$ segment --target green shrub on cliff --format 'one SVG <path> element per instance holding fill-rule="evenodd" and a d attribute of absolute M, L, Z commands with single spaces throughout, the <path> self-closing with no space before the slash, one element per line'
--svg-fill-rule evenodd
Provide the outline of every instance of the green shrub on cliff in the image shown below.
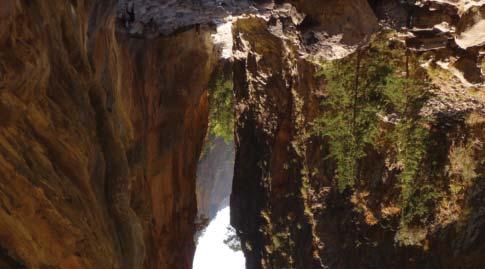
<path fill-rule="evenodd" d="M 322 104 L 325 108 L 325 113 L 315 121 L 315 129 L 317 133 L 328 139 L 330 146 L 330 155 L 336 162 L 336 176 L 338 180 L 338 185 L 341 191 L 355 184 L 357 179 L 357 160 L 365 156 L 365 148 L 367 144 L 372 144 L 378 132 L 377 124 L 378 122 L 378 113 L 381 101 L 381 97 L 378 91 L 380 85 L 386 82 L 382 79 L 390 72 L 385 65 L 373 65 L 372 67 L 375 73 L 369 76 L 361 76 L 357 78 L 354 64 L 350 61 L 336 61 L 325 64 L 321 74 L 325 76 L 327 82 L 326 87 L 328 94 L 327 98 Z M 370 86 L 363 89 L 356 84 L 357 79 L 362 83 Z"/>
<path fill-rule="evenodd" d="M 329 148 L 329 156 L 336 164 L 335 174 L 340 192 L 361 183 L 359 164 L 371 149 L 378 150 L 376 144 L 392 145 L 400 171 L 399 176 L 403 222 L 410 222 L 416 217 L 424 215 L 427 209 L 428 200 L 437 197 L 431 186 L 424 184 L 418 184 L 419 173 L 423 159 L 426 155 L 427 143 L 429 131 L 425 120 L 418 113 L 428 98 L 427 83 L 416 59 L 383 35 L 375 39 L 369 47 L 359 49 L 356 53 L 344 59 L 323 63 L 320 75 L 324 76 L 326 83 L 325 88 L 327 93 L 322 105 L 323 114 L 314 121 L 314 132 L 324 138 Z M 383 131 L 380 124 L 384 122 L 394 127 Z"/>
<path fill-rule="evenodd" d="M 234 106 L 233 85 L 232 78 L 228 78 L 221 74 L 217 74 L 217 75 L 210 84 L 209 91 L 209 133 L 214 136 L 222 137 L 227 142 L 233 140 L 234 130 Z"/>

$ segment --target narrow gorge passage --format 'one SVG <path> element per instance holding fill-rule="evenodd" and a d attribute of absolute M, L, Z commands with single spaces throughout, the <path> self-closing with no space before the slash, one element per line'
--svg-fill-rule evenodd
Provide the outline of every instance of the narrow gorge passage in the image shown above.
<path fill-rule="evenodd" d="M 242 250 L 229 247 L 227 242 L 229 234 L 228 233 L 228 227 L 230 227 L 230 209 L 228 205 L 225 208 L 221 209 L 203 232 L 198 239 L 198 243 L 196 248 L 193 265 L 193 269 L 225 269 L 229 268 L 234 269 L 245 269 L 245 259 Z"/>
<path fill-rule="evenodd" d="M 217 26 L 217 32 L 212 36 L 215 43 L 220 45 L 221 55 L 221 61 L 214 71 L 208 87 L 209 120 L 207 134 L 197 169 L 196 183 L 197 205 L 198 211 L 196 221 L 197 231 L 195 237 L 197 244 L 193 264 L 194 269 L 218 268 L 222 269 L 229 268 L 245 268 L 245 260 L 236 231 L 230 224 L 230 197 L 232 192 L 235 160 L 234 125 L 234 117 L 235 113 L 232 64 L 229 60 L 232 52 L 232 45 L 231 22 Z"/>
<path fill-rule="evenodd" d="M 196 183 L 197 187 L 198 212 L 197 223 L 197 231 L 195 238 L 197 244 L 193 264 L 193 269 L 204 269 L 208 268 L 219 269 L 231 268 L 238 269 L 245 269 L 245 260 L 236 235 L 234 230 L 230 224 L 230 214 L 229 201 L 232 188 L 232 184 L 234 167 L 234 157 L 235 151 L 232 137 L 228 137 L 228 142 L 221 137 L 213 136 L 207 140 L 198 166 Z M 213 118 L 212 125 L 216 124 L 219 118 Z M 210 128 L 210 134 L 213 135 L 215 128 Z M 227 88 L 228 93 L 232 93 L 232 88 Z"/>
<path fill-rule="evenodd" d="M 232 140 L 226 141 L 220 137 L 216 137 L 206 141 L 205 149 L 198 166 L 197 181 L 198 215 L 198 231 L 196 234 L 196 248 L 193 265 L 193 269 L 224 269 L 228 268 L 239 269 L 245 269 L 245 260 L 236 235 L 234 229 L 230 224 L 230 213 L 229 202 L 232 185 L 234 166 L 234 144 Z"/>

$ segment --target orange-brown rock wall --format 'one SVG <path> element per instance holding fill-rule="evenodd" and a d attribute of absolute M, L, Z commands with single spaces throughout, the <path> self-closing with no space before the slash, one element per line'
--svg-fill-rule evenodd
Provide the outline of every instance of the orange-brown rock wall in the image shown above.
<path fill-rule="evenodd" d="M 115 30 L 116 1 L 28 1 L 4 0 L 0 3 L 0 203 L 0 268 L 190 268 L 194 249 L 193 239 L 196 210 L 195 187 L 195 171 L 207 124 L 207 98 L 206 89 L 213 63 L 212 49 L 207 29 L 187 31 L 170 37 L 151 40 L 135 39 Z"/>

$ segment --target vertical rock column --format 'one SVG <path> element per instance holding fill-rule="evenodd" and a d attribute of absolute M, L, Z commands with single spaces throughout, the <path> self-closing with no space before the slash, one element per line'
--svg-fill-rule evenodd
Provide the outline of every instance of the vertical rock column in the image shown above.
<path fill-rule="evenodd" d="M 301 146 L 299 140 L 303 134 L 304 115 L 303 111 L 305 103 L 311 91 L 305 83 L 306 75 L 313 79 L 314 69 L 303 60 L 298 60 L 295 55 L 296 47 L 270 33 L 266 21 L 257 18 L 239 19 L 234 26 L 235 44 L 234 80 L 236 100 L 236 156 L 233 189 L 231 197 L 231 220 L 238 232 L 247 261 L 247 268 L 319 268 L 320 264 L 318 257 L 312 257 L 316 247 L 312 239 L 312 229 L 305 214 L 304 202 L 300 190 L 302 186 L 302 178 L 305 172 Z"/>

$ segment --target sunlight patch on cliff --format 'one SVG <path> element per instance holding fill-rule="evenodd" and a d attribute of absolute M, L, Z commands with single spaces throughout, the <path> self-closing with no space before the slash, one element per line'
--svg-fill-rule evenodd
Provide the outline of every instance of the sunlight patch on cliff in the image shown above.
<path fill-rule="evenodd" d="M 227 207 L 219 211 L 217 215 L 209 225 L 203 235 L 199 238 L 193 264 L 193 269 L 225 269 L 229 268 L 234 269 L 245 269 L 245 259 L 241 250 L 236 252 L 229 248 L 230 247 L 223 242 L 226 238 L 226 232 L 230 222 L 230 208 Z"/>
<path fill-rule="evenodd" d="M 233 54 L 233 37 L 232 32 L 233 18 L 230 16 L 223 22 L 217 25 L 217 32 L 214 34 L 212 36 L 214 43 L 220 47 L 221 51 L 221 58 L 225 59 L 229 59 L 232 58 Z"/>

